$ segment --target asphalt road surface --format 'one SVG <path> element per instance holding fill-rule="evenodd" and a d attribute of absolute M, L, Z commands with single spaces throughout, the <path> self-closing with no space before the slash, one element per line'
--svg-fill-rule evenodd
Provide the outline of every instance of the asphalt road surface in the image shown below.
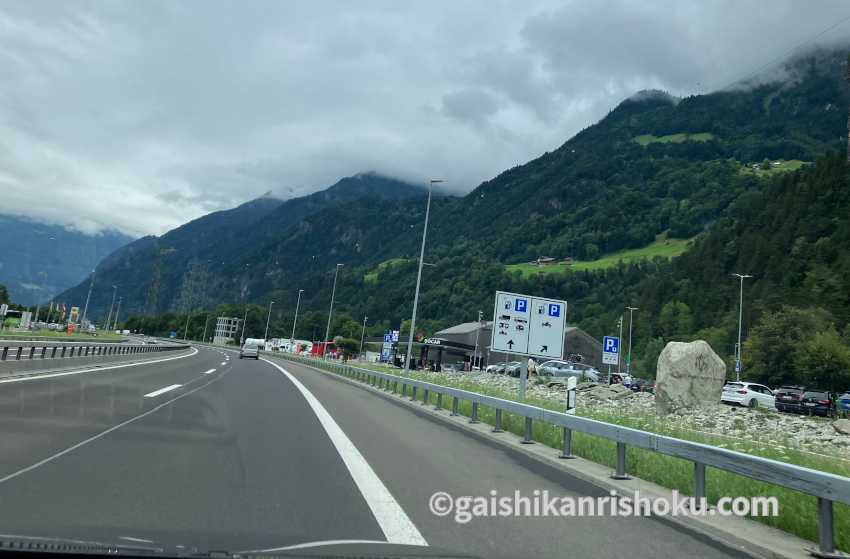
<path fill-rule="evenodd" d="M 589 485 L 356 386 L 296 364 L 238 359 L 235 353 L 201 347 L 191 355 L 138 366 L 0 383 L 0 533 L 91 540 L 184 549 L 244 551 L 336 540 L 373 540 L 426 545 L 488 557 L 726 557 L 726 550 L 652 518 L 487 518 L 463 524 L 430 513 L 428 498 L 439 490 L 454 495 L 482 495 L 548 490 L 555 495 L 604 495 Z"/>

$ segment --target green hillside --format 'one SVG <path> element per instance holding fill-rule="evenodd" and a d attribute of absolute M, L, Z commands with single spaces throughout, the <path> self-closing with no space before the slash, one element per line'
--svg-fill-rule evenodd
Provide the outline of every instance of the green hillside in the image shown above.
<path fill-rule="evenodd" d="M 693 141 L 704 142 L 714 139 L 714 135 L 707 132 L 699 133 L 677 133 L 658 137 L 651 134 L 645 134 L 637 136 L 632 140 L 643 146 L 653 143 L 679 143 L 687 141 Z"/>

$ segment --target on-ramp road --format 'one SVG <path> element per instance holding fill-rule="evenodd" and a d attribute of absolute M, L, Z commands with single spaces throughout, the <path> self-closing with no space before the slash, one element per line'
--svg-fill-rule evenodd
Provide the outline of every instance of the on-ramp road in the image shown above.
<path fill-rule="evenodd" d="M 438 490 L 454 495 L 488 496 L 493 489 L 501 495 L 547 490 L 554 495 L 605 495 L 599 489 L 360 388 L 317 371 L 292 363 L 240 360 L 236 353 L 200 346 L 191 355 L 173 356 L 152 364 L 0 383 L 0 533 L 158 546 L 172 550 L 259 550 L 338 540 L 384 541 L 424 545 L 485 557 L 727 557 L 729 551 L 653 518 L 477 518 L 465 524 L 429 512 L 429 497 Z"/>

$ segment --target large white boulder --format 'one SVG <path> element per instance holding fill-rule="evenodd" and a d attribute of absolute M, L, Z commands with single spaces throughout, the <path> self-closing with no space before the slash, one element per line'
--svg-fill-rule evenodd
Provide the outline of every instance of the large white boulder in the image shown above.
<path fill-rule="evenodd" d="M 718 403 L 726 376 L 726 367 L 724 362 L 704 340 L 698 340 L 690 343 L 670 342 L 660 354 L 657 365 L 655 403 L 658 414 L 666 414 L 679 410 L 714 405 Z"/>

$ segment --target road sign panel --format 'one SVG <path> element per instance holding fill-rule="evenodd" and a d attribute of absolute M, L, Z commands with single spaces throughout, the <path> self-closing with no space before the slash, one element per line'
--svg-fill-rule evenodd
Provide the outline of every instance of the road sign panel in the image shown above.
<path fill-rule="evenodd" d="M 528 354 L 551 359 L 559 359 L 563 357 L 564 337 L 566 325 L 565 321 L 567 305 L 565 301 L 540 298 L 531 298 L 531 310 L 528 347 Z"/>
<path fill-rule="evenodd" d="M 741 364 L 740 360 L 736 360 L 735 367 L 735 372 L 737 373 L 741 372 Z"/>
<path fill-rule="evenodd" d="M 620 341 L 618 337 L 608 336 L 603 337 L 602 350 L 602 364 L 617 365 L 619 362 L 619 349 Z"/>
<path fill-rule="evenodd" d="M 491 351 L 522 355 L 531 355 L 549 358 L 562 358 L 563 348 L 567 305 L 566 301 L 540 298 L 505 292 L 497 292 L 496 296 L 491 344 Z"/>

